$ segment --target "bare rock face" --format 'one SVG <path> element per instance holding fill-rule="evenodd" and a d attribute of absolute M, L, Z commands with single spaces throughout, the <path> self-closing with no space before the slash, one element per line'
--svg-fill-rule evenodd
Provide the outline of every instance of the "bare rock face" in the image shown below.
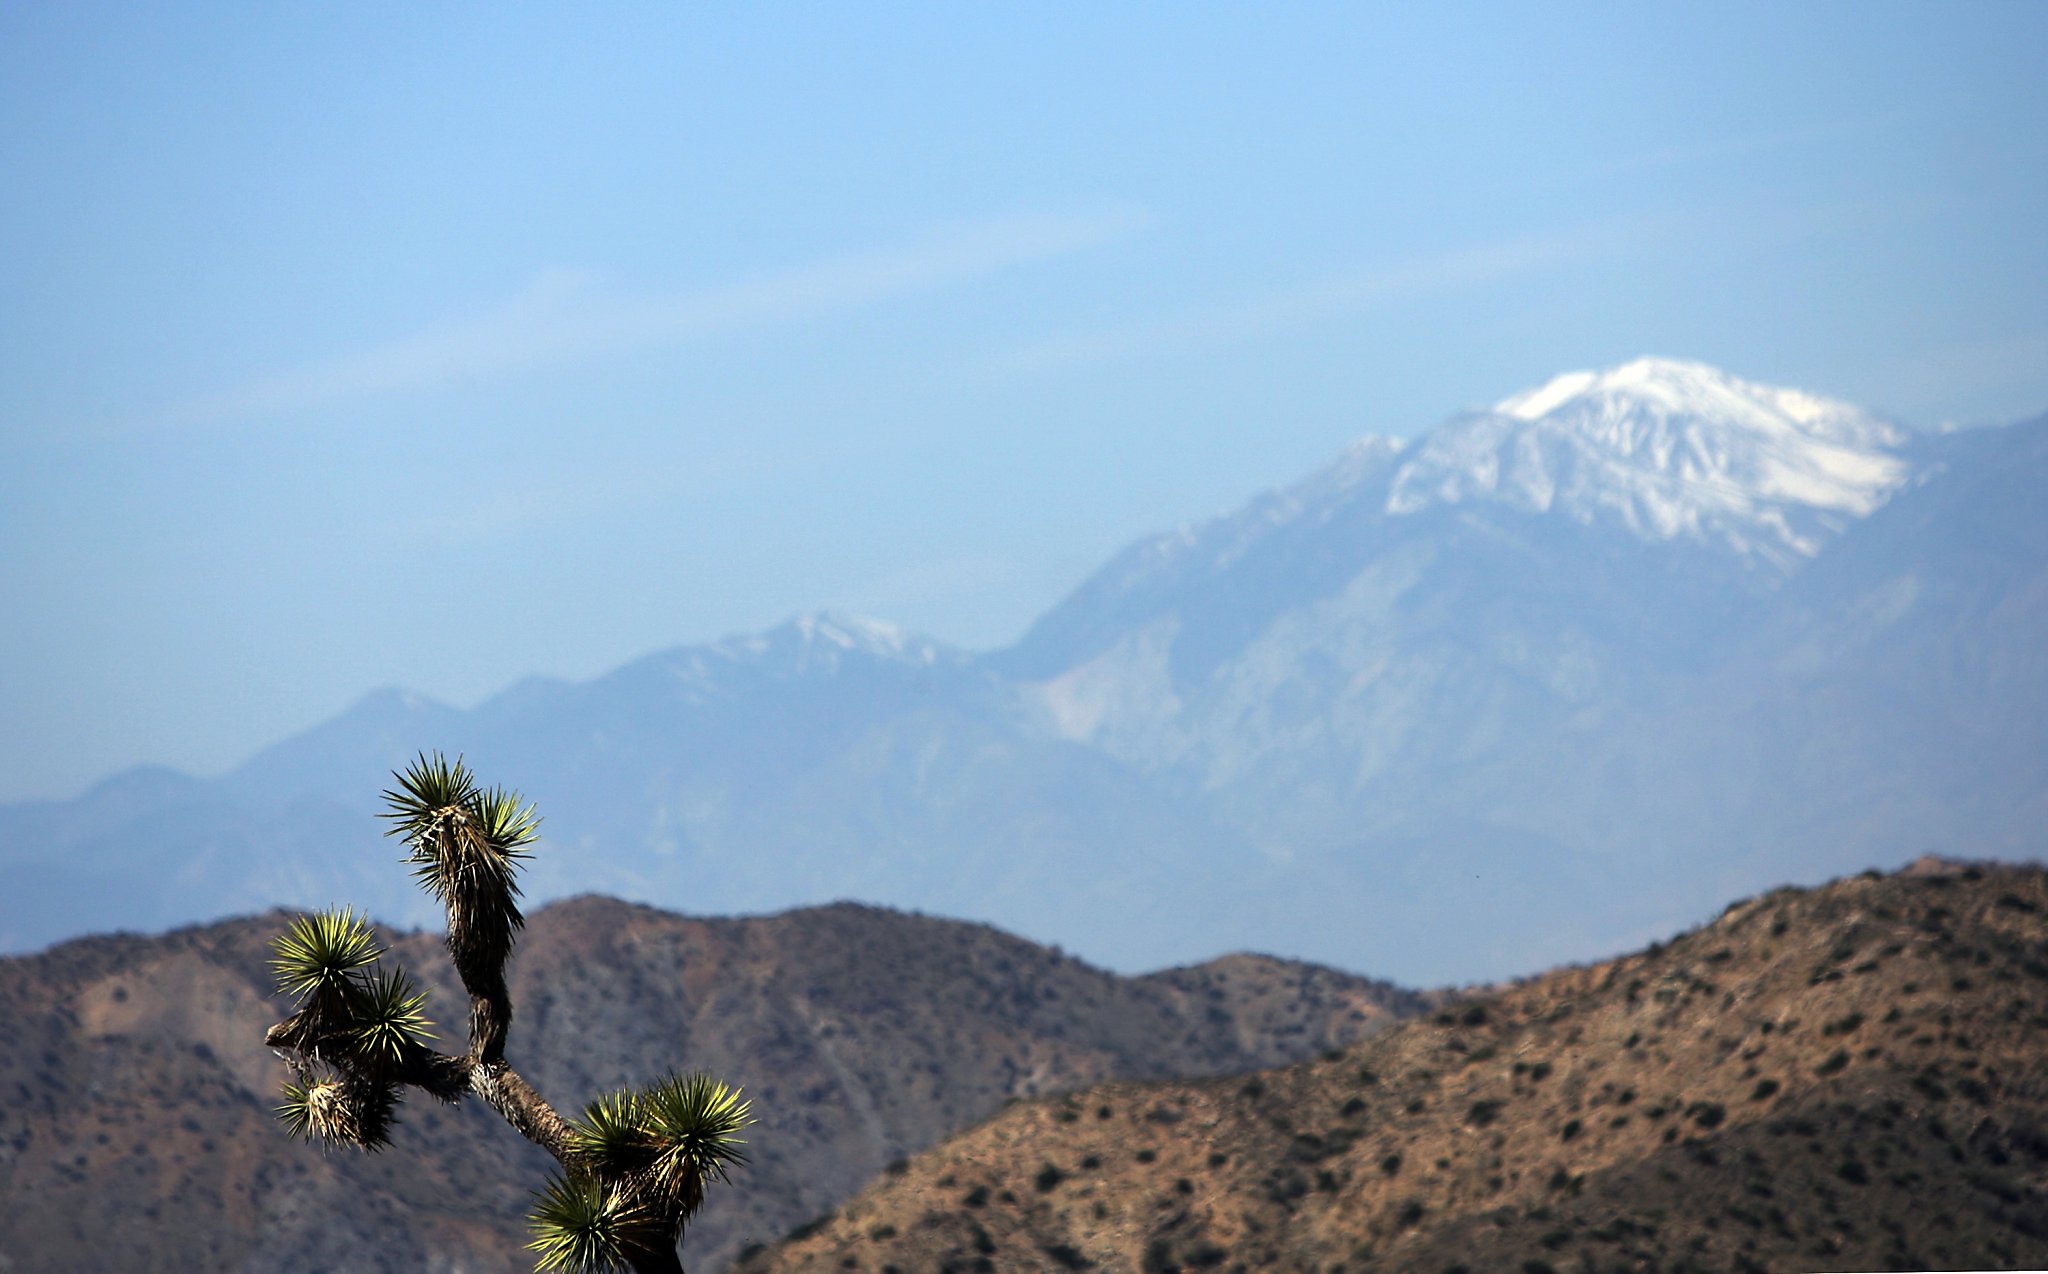
<path fill-rule="evenodd" d="M 986 927 L 845 904 L 745 920 L 697 920 L 593 896 L 545 907 L 532 917 L 513 964 L 514 1019 L 508 1056 L 567 1113 L 604 1090 L 698 1067 L 744 1086 L 763 1122 L 749 1134 L 753 1160 L 734 1188 L 717 1190 L 685 1240 L 690 1269 L 716 1270 L 744 1245 L 775 1238 L 941 1136 L 994 1114 L 1007 1102 L 1111 1079 L 1219 1074 L 1309 1056 L 1359 1040 L 1425 1004 L 1411 992 L 1326 969 L 1247 955 L 1141 978 L 1123 978 Z M 282 912 L 154 937 L 93 937 L 0 965 L 0 1270 L 498 1271 L 528 1267 L 523 1217 L 552 1163 L 486 1110 L 406 1105 L 391 1147 L 380 1154 L 326 1153 L 287 1138 L 271 1113 L 284 1069 L 259 1043 L 281 1007 L 272 1001 L 268 943 L 287 923 Z M 458 1020 L 463 1004 L 436 934 L 396 935 L 391 953 L 429 985 L 438 1021 Z"/>
<path fill-rule="evenodd" d="M 1951 864 L 1892 877 L 1869 874 L 1812 890 L 1783 889 L 1732 905 L 1715 921 L 1636 955 L 1542 975 L 1452 1004 L 1329 1056 L 1246 1077 L 1108 1085 L 1025 1103 L 924 1153 L 789 1241 L 743 1260 L 747 1273 L 821 1270 L 1494 1270 L 1659 1269 L 1814 1270 L 2043 1268 L 2048 1253 L 2048 871 Z"/>

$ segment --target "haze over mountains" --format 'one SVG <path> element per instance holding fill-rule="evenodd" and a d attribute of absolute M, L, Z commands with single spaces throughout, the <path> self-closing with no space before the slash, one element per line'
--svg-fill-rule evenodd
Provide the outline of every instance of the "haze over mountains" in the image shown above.
<path fill-rule="evenodd" d="M 388 691 L 214 779 L 132 770 L 77 798 L 0 808 L 0 938 L 15 950 L 86 930 L 160 926 L 268 906 L 350 900 L 399 923 L 430 923 L 371 816 L 389 772 L 424 747 L 463 752 L 482 777 L 522 788 L 546 814 L 548 842 L 528 881 L 538 899 L 591 889 L 699 912 L 755 911 L 849 897 L 990 921 L 1123 969 L 1184 963 L 1237 947 L 1270 950 L 1420 983 L 1492 977 L 1617 951 L 1694 921 L 1733 895 L 1940 852 L 2033 857 L 2048 793 L 2048 419 L 1983 432 L 1918 436 L 1854 406 L 1673 360 L 1645 359 L 1603 372 L 1574 372 L 1403 442 L 1367 438 L 1291 488 L 1129 547 L 1002 652 L 970 654 L 875 621 L 815 614 L 764 634 L 658 653 L 585 683 L 529 680 L 468 711 Z"/>

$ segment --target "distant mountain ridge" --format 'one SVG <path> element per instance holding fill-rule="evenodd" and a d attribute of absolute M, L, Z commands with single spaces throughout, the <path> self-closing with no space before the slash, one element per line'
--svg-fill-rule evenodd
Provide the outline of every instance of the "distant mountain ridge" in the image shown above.
<path fill-rule="evenodd" d="M 1366 438 L 1299 483 L 1124 550 L 1003 651 L 974 655 L 870 619 L 811 615 L 765 633 L 655 654 L 587 682 L 527 681 L 467 712 L 386 691 L 214 781 L 138 776 L 66 801 L 0 808 L 0 866 L 28 887 L 0 906 L 0 938 L 17 947 L 93 927 L 164 924 L 282 902 L 358 901 L 401 923 L 432 919 L 388 872 L 371 811 L 388 772 L 424 747 L 453 751 L 539 801 L 552 847 L 531 882 L 540 899 L 588 888 L 700 910 L 754 911 L 852 896 L 999 923 L 1126 969 L 1183 963 L 1229 947 L 1267 948 L 1431 984 L 1600 954 L 1683 924 L 1720 896 L 1955 848 L 2032 857 L 2048 788 L 2048 641 L 2047 420 L 1965 435 L 1917 436 L 1852 405 L 1666 358 L 1601 371 L 1569 373 L 1404 442 Z"/>

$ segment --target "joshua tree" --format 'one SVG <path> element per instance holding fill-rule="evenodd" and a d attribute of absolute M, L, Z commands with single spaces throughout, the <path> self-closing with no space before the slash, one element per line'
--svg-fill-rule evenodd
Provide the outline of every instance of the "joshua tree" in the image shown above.
<path fill-rule="evenodd" d="M 564 1119 L 504 1058 L 512 1011 L 503 972 L 522 923 L 515 875 L 540 822 L 516 792 L 480 788 L 465 765 L 424 754 L 384 794 L 392 835 L 402 836 L 418 880 L 446 909 L 448 951 L 470 999 L 468 1050 L 456 1056 L 431 1049 L 424 995 L 402 969 L 386 966 L 368 922 L 345 908 L 304 916 L 276 941 L 278 988 L 296 1001 L 292 1015 L 268 1029 L 264 1041 L 283 1055 L 294 1074 L 278 1112 L 291 1135 L 374 1150 L 385 1145 L 403 1089 L 411 1086 L 451 1105 L 469 1095 L 480 1098 L 561 1164 L 530 1216 L 539 1270 L 682 1272 L 677 1247 L 709 1181 L 744 1159 L 737 1134 L 752 1121 L 739 1091 L 703 1074 L 672 1074 L 650 1086 L 601 1095 L 573 1122 Z"/>

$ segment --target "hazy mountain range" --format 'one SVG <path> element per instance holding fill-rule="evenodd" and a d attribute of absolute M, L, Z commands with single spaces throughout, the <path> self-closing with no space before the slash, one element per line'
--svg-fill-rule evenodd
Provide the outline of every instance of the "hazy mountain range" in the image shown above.
<path fill-rule="evenodd" d="M 462 752 L 485 779 L 524 789 L 548 819 L 530 887 L 542 898 L 591 889 L 700 912 L 756 911 L 851 897 L 994 922 L 1121 968 L 1163 967 L 1238 948 L 1280 951 L 1420 984 L 1498 975 L 1617 951 L 1696 920 L 1731 895 L 1941 852 L 2033 857 L 2048 802 L 2048 422 L 1919 436 L 1845 402 L 1746 382 L 1700 364 L 1646 358 L 1608 371 L 1572 373 L 1403 441 L 1365 439 L 1292 487 L 1129 547 L 1002 652 L 962 652 L 876 621 L 816 614 L 759 635 L 658 653 L 581 684 L 535 678 L 466 711 L 389 690 L 211 780 L 150 768 L 117 775 L 75 800 L 0 807 L 0 936 L 14 950 L 90 929 L 154 927 L 269 906 L 350 900 L 398 923 L 432 922 L 371 817 L 389 772 L 423 748 Z"/>

